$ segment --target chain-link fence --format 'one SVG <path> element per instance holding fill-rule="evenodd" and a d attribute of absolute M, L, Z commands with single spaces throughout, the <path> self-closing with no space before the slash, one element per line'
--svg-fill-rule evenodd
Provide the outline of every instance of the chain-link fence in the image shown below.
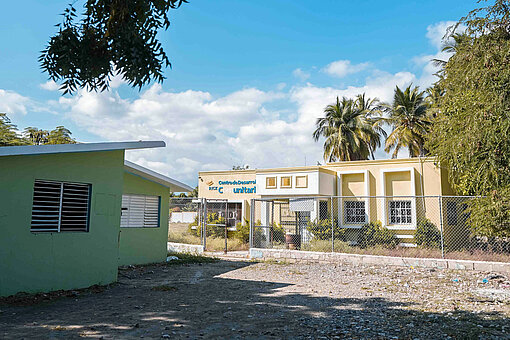
<path fill-rule="evenodd" d="M 208 251 L 219 251 L 248 250 L 249 225 L 246 220 L 242 220 L 244 203 L 239 201 L 233 202 L 224 199 L 184 198 L 170 198 L 170 218 L 168 240 L 170 242 L 201 245 Z"/>
<path fill-rule="evenodd" d="M 169 202 L 169 222 L 168 241 L 172 242 L 202 245 L 202 232 L 200 227 L 199 218 L 201 208 L 200 200 L 196 198 L 186 197 L 170 197 Z"/>
<path fill-rule="evenodd" d="M 470 215 L 475 197 L 447 196 L 387 196 L 383 197 L 343 196 L 341 197 L 311 197 L 280 199 L 254 199 L 251 203 L 251 213 L 250 246 L 256 248 L 280 248 L 327 252 L 338 252 L 395 256 L 447 258 L 510 262 L 510 239 L 475 235 L 470 222 Z"/>

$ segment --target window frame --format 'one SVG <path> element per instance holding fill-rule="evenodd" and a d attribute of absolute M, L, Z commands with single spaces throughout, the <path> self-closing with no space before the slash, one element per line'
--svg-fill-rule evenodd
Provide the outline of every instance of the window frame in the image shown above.
<path fill-rule="evenodd" d="M 266 189 L 276 189 L 277 187 L 277 177 L 275 176 L 269 176 L 267 177 L 266 178 Z M 269 180 L 274 180 L 274 185 L 269 185 Z"/>
<path fill-rule="evenodd" d="M 32 193 L 31 219 L 30 226 L 30 232 L 35 233 L 59 233 L 63 232 L 65 233 L 69 232 L 88 233 L 90 228 L 90 215 L 91 207 L 92 185 L 91 183 L 76 182 L 42 179 L 35 178 Z M 61 186 L 58 198 L 58 212 L 57 228 L 33 228 L 34 220 L 34 216 L 35 207 L 37 206 L 34 201 L 36 196 L 36 185 L 44 183 Z M 73 189 L 71 188 L 66 189 L 66 185 L 73 186 L 82 186 L 87 188 L 86 203 L 86 208 L 84 226 L 83 228 L 72 228 L 67 226 L 63 227 L 62 224 L 64 216 L 63 213 L 65 208 L 63 203 L 66 199 L 66 191 Z M 71 193 L 67 192 L 67 195 L 76 195 Z M 44 215 L 37 215 L 40 217 Z M 43 207 L 39 206 L 37 207 L 41 208 Z"/>
<path fill-rule="evenodd" d="M 289 189 L 287 188 L 292 188 L 292 176 L 281 176 L 280 179 L 280 188 Z M 289 181 L 289 185 L 284 185 L 284 180 L 285 180 L 288 179 Z"/>
<path fill-rule="evenodd" d="M 295 188 L 308 188 L 308 175 L 296 175 L 295 178 Z M 298 178 L 304 178 L 305 180 L 305 185 L 303 186 L 298 185 Z"/>
<path fill-rule="evenodd" d="M 367 223 L 367 214 L 366 207 L 367 205 L 365 200 L 344 200 L 343 203 L 343 217 L 342 215 L 344 225 L 363 225 Z M 361 221 L 355 221 L 356 217 L 357 217 L 361 216 L 356 214 L 350 216 L 354 218 L 354 220 L 349 220 L 348 212 L 351 211 L 356 211 L 358 210 L 361 209 L 363 213 L 362 214 L 363 220 Z M 362 204 L 362 207 L 347 207 L 346 205 L 351 203 Z"/>
<path fill-rule="evenodd" d="M 392 200 L 388 201 L 388 225 L 397 225 L 395 226 L 404 225 L 413 225 L 414 218 L 413 215 L 413 203 L 412 199 L 400 199 L 396 200 Z M 392 210 L 397 210 L 395 211 L 401 212 L 404 210 L 408 210 L 410 211 L 409 215 L 397 214 L 392 215 Z M 394 204 L 398 203 L 400 204 L 404 203 L 410 205 L 407 207 L 391 207 L 393 202 Z M 400 223 L 396 221 L 397 218 L 400 219 Z M 406 222 L 403 222 L 403 219 L 407 219 Z M 392 221 L 392 216 L 396 220 Z"/>
<path fill-rule="evenodd" d="M 120 228 L 125 229 L 133 229 L 131 228 L 140 229 L 155 229 L 161 227 L 161 204 L 162 200 L 161 196 L 155 195 L 149 195 L 134 193 L 122 193 L 121 213 L 121 217 Z M 143 197 L 144 201 L 144 205 L 143 212 L 144 219 L 141 225 L 129 226 L 129 216 L 128 219 L 128 226 L 123 226 L 122 221 L 122 212 L 130 208 L 129 207 L 125 208 L 124 205 L 124 197 L 128 197 L 128 196 L 132 197 L 133 196 Z M 145 219 L 147 204 L 147 198 L 157 198 L 157 225 L 153 226 L 149 225 L 145 225 Z"/>

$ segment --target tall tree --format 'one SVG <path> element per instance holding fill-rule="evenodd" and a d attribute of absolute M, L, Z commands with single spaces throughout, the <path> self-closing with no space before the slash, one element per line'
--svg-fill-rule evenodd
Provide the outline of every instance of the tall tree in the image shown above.
<path fill-rule="evenodd" d="M 366 99 L 363 95 L 355 100 L 343 97 L 341 102 L 337 96 L 335 104 L 328 105 L 324 111 L 325 117 L 317 119 L 316 125 L 316 129 L 313 134 L 314 141 L 318 141 L 321 137 L 325 137 L 324 146 L 324 160 L 331 162 L 339 160 L 340 161 L 362 160 L 367 159 L 371 156 L 373 157 L 375 149 L 381 144 L 381 136 L 384 132 L 377 123 L 377 119 L 372 117 L 371 109 L 377 101 Z"/>
<path fill-rule="evenodd" d="M 47 144 L 48 140 L 48 131 L 36 128 L 37 127 L 28 127 L 24 129 L 23 135 L 25 139 L 29 144 L 34 145 L 40 145 Z"/>
<path fill-rule="evenodd" d="M 162 69 L 171 65 L 166 53 L 157 37 L 159 31 L 169 29 L 168 11 L 179 7 L 188 0 L 85 0 L 83 14 L 78 14 L 73 2 L 63 13 L 63 22 L 58 25 L 58 32 L 50 38 L 48 44 L 41 54 L 39 60 L 41 67 L 53 81 L 62 81 L 61 89 L 66 93 L 71 93 L 82 87 L 86 87 L 91 90 L 102 91 L 108 89 L 111 78 L 118 74 L 131 86 L 140 88 L 154 80 L 161 83 L 164 78 Z"/>
<path fill-rule="evenodd" d="M 476 232 L 489 236 L 501 235 L 510 236 L 510 199 L 510 144 L 510 57 L 510 0 L 496 0 L 490 5 L 476 9 L 460 20 L 459 24 L 465 26 L 469 37 L 456 46 L 455 53 L 444 66 L 444 76 L 439 82 L 445 91 L 439 105 L 440 113 L 434 121 L 431 132 L 427 137 L 427 148 L 437 156 L 442 167 L 448 169 L 451 184 L 458 194 L 469 195 L 485 195 L 485 198 L 478 200 L 471 211 L 471 223 Z"/>
<path fill-rule="evenodd" d="M 18 136 L 16 129 L 16 125 L 12 124 L 10 120 L 5 113 L 0 113 L 0 146 L 23 145 L 24 141 Z"/>
<path fill-rule="evenodd" d="M 403 91 L 396 85 L 392 104 L 384 104 L 384 109 L 388 116 L 384 121 L 392 127 L 392 132 L 388 135 L 385 145 L 385 151 L 390 153 L 393 149 L 392 158 L 396 158 L 399 151 L 403 148 L 407 148 L 409 152 L 409 157 L 414 157 L 426 155 L 426 150 L 424 144 L 429 125 L 431 124 L 429 115 L 427 111 L 428 106 L 425 100 L 424 92 L 420 92 L 418 87 L 413 87 L 410 85 Z"/>
<path fill-rule="evenodd" d="M 50 131 L 36 128 L 37 127 L 29 127 L 25 128 L 24 133 L 24 137 L 29 144 L 35 145 L 58 144 L 73 144 L 77 141 L 71 137 L 72 134 L 70 130 L 69 130 L 63 126 L 59 126 Z"/>
<path fill-rule="evenodd" d="M 75 139 L 70 136 L 72 135 L 71 131 L 63 126 L 58 126 L 53 130 L 49 131 L 47 144 L 73 144 L 77 143 Z"/>

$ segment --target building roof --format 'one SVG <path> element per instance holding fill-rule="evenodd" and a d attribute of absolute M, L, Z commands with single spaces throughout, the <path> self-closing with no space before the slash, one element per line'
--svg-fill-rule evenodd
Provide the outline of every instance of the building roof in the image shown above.
<path fill-rule="evenodd" d="M 242 174 L 253 173 L 260 174 L 264 173 L 287 172 L 296 172 L 317 171 L 330 173 L 334 174 L 338 169 L 338 168 L 354 166 L 364 166 L 386 164 L 397 164 L 435 162 L 437 161 L 434 157 L 417 157 L 413 158 L 385 159 L 371 160 L 349 161 L 327 163 L 326 165 L 303 166 L 276 168 L 267 168 L 244 170 L 227 170 L 205 171 L 200 171 L 198 175 L 235 174 Z"/>
<path fill-rule="evenodd" d="M 148 148 L 165 147 L 165 142 L 161 141 L 130 141 L 126 142 L 113 142 L 91 143 L 66 144 L 44 145 L 14 146 L 0 147 L 0 156 L 32 155 L 65 153 L 88 152 L 115 151 L 116 150 L 141 149 Z"/>
<path fill-rule="evenodd" d="M 193 191 L 193 188 L 183 183 L 171 178 L 141 166 L 132 162 L 126 160 L 124 163 L 124 170 L 129 173 L 139 176 L 143 178 L 157 183 L 169 188 L 173 192 L 189 192 Z"/>

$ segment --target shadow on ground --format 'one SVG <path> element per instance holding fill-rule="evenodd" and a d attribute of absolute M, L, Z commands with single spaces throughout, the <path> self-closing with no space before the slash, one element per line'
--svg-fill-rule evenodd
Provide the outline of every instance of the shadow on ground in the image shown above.
<path fill-rule="evenodd" d="M 286 338 L 348 338 L 385 339 L 394 338 L 405 339 L 423 338 L 432 339 L 450 337 L 458 339 L 499 338 L 510 338 L 510 323 L 506 316 L 498 313 L 474 313 L 458 310 L 448 314 L 423 312 L 413 309 L 413 305 L 407 302 L 374 297 L 360 298 L 315 296 L 311 293 L 298 293 L 285 291 L 293 284 L 274 282 L 251 281 L 222 278 L 218 275 L 258 265 L 250 262 L 234 261 L 220 261 L 216 263 L 175 266 L 156 265 L 120 271 L 119 283 L 101 292 L 62 298 L 29 306 L 0 306 L 0 338 L 7 339 L 34 338 L 120 338 L 124 339 L 155 338 L 255 338 L 259 339 Z"/>

